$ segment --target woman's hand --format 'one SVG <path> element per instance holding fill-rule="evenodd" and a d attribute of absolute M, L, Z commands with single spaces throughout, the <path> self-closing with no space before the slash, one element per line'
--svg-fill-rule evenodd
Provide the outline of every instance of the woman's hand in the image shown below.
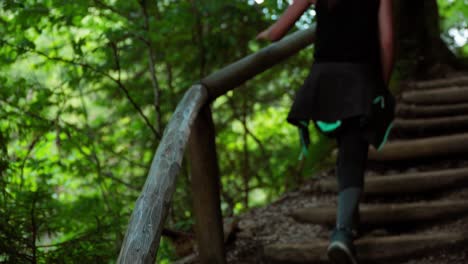
<path fill-rule="evenodd" d="M 294 0 L 292 4 L 288 6 L 288 7 L 278 20 L 271 26 L 257 35 L 257 39 L 273 41 L 277 41 L 283 38 L 284 35 L 292 28 L 294 24 L 311 5 L 315 3 L 315 0 Z"/>
<path fill-rule="evenodd" d="M 257 40 L 265 40 L 269 41 L 270 40 L 269 36 L 270 32 L 270 28 L 267 29 L 258 34 L 256 37 Z"/>

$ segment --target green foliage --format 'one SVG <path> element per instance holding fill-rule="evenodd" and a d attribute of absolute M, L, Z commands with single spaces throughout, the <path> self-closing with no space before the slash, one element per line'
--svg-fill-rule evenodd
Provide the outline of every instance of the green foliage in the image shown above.
<path fill-rule="evenodd" d="M 456 54 L 460 56 L 468 56 L 468 6 L 466 1 L 462 0 L 437 0 L 439 7 L 439 12 L 442 19 L 441 22 L 441 26 L 443 30 L 443 38 L 449 45 Z"/>
<path fill-rule="evenodd" d="M 253 40 L 257 33 L 268 26 L 287 5 L 287 1 L 266 1 L 261 6 L 250 0 L 149 1 L 95 0 L 61 1 L 57 0 L 0 1 L 0 263 L 115 263 L 134 204 L 142 188 L 154 153 L 159 143 L 161 134 L 178 102 L 188 87 L 204 76 L 267 45 Z M 298 159 L 300 146 L 296 128 L 286 123 L 286 117 L 296 90 L 307 75 L 312 59 L 312 48 L 308 48 L 296 56 L 266 72 L 213 103 L 213 111 L 217 134 L 218 154 L 222 176 L 222 209 L 226 217 L 269 202 L 321 169 L 334 166 L 330 153 L 334 143 L 320 135 L 311 126 L 312 144 L 309 157 L 303 165 Z M 166 228 L 193 233 L 189 166 L 185 162 L 179 176 Z M 449 18 L 461 8 L 466 18 L 466 8 L 455 1 L 438 1 L 445 4 L 441 10 L 446 30 L 460 22 Z M 169 239 L 163 238 L 158 253 L 158 263 L 169 263 L 176 258 L 176 251 Z M 298 26 L 309 23 L 312 18 L 310 13 Z"/>

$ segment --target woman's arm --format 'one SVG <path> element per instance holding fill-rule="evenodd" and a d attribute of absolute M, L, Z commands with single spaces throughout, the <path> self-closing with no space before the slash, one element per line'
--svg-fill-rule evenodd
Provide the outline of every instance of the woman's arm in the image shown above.
<path fill-rule="evenodd" d="M 257 39 L 266 39 L 272 41 L 276 41 L 281 39 L 291 28 L 294 24 L 309 7 L 317 1 L 315 0 L 294 0 L 292 4 L 287 8 L 278 21 L 277 21 L 271 26 L 267 29 L 260 33 L 257 37 Z"/>
<path fill-rule="evenodd" d="M 382 71 L 384 80 L 387 85 L 389 83 L 393 69 L 394 61 L 394 38 L 393 19 L 393 15 L 392 0 L 380 0 L 379 17 L 379 25 L 380 45 L 381 53 Z"/>

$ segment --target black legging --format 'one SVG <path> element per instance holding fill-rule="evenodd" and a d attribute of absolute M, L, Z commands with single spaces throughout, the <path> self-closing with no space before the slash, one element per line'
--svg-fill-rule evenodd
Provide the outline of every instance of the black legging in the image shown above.
<path fill-rule="evenodd" d="M 369 143 L 363 138 L 363 131 L 360 124 L 361 118 L 360 120 L 360 116 L 344 119 L 336 135 L 339 150 L 336 164 L 338 185 L 339 185 L 337 215 L 336 224 L 337 228 L 345 228 L 357 231 L 360 223 L 359 210 L 360 199 L 364 189 L 364 174 L 368 153 L 368 149 Z"/>
<path fill-rule="evenodd" d="M 356 116 L 342 120 L 342 123 L 337 134 L 337 142 L 339 151 L 336 165 L 339 190 L 340 191 L 350 187 L 354 187 L 364 189 L 364 174 L 368 153 L 369 144 L 363 137 L 363 133 L 360 124 L 360 117 Z"/>

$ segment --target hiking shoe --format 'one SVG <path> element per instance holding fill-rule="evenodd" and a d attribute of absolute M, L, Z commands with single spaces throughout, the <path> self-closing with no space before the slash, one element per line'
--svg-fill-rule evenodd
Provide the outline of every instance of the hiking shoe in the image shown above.
<path fill-rule="evenodd" d="M 353 242 L 353 235 L 351 230 L 341 228 L 339 229 L 335 229 L 332 233 L 329 246 L 327 251 L 328 257 L 331 262 L 335 264 L 358 264 L 356 255 L 356 251 Z"/>

